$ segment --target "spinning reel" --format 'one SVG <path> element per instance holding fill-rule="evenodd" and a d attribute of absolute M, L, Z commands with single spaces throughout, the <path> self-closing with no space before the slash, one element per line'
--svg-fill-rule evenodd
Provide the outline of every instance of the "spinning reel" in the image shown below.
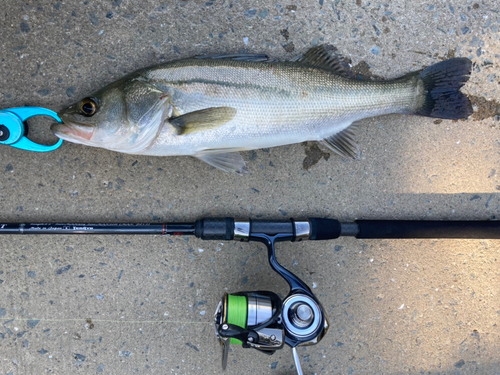
<path fill-rule="evenodd" d="M 300 345 L 312 345 L 318 343 L 326 333 L 329 325 L 327 316 L 322 306 L 310 289 L 300 278 L 284 268 L 277 262 L 275 254 L 275 243 L 279 241 L 301 240 L 300 233 L 298 239 L 296 230 L 292 233 L 281 233 L 269 234 L 269 228 L 265 228 L 267 233 L 254 233 L 255 228 L 250 229 L 251 222 L 235 222 L 235 228 L 239 228 L 240 240 L 255 241 L 263 242 L 267 246 L 269 262 L 272 268 L 287 281 L 290 287 L 290 292 L 283 300 L 275 293 L 265 291 L 245 292 L 229 294 L 225 293 L 218 305 L 214 318 L 215 333 L 222 347 L 222 368 L 226 369 L 230 344 L 239 344 L 246 348 L 253 348 L 270 355 L 283 348 L 285 344 L 289 345 L 292 349 L 295 364 L 298 374 L 303 375 L 296 347 Z M 307 237 L 309 237 L 309 222 L 288 222 L 287 225 L 293 224 L 294 229 L 307 229 Z"/>

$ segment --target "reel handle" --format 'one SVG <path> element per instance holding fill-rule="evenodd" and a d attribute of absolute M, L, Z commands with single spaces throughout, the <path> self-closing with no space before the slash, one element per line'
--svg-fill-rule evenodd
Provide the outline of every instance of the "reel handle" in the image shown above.
<path fill-rule="evenodd" d="M 299 357 L 296 346 L 292 348 L 292 353 L 295 365 L 297 372 L 298 375 L 303 375 L 303 373 L 301 367 L 301 366 Z"/>

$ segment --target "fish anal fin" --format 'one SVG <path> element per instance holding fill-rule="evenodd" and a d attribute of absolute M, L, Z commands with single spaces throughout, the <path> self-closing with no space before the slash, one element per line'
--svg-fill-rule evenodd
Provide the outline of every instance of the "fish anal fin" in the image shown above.
<path fill-rule="evenodd" d="M 341 156 L 350 158 L 355 159 L 357 150 L 357 144 L 355 140 L 355 131 L 357 130 L 359 123 L 354 121 L 351 125 L 340 132 L 332 135 L 319 142 L 330 150 L 336 153 Z"/>
<path fill-rule="evenodd" d="M 223 149 L 218 150 L 206 150 L 202 152 L 195 154 L 194 156 L 210 165 L 226 172 L 235 173 L 239 175 L 242 175 L 248 172 L 245 162 L 239 152 L 236 151 L 236 149 L 227 149 L 225 153 Z"/>
<path fill-rule="evenodd" d="M 182 135 L 195 133 L 199 131 L 204 131 L 218 128 L 230 121 L 235 117 L 237 110 L 232 107 L 213 107 L 184 114 L 180 116 L 169 119 L 169 123 L 176 129 L 178 135 Z"/>
<path fill-rule="evenodd" d="M 319 45 L 308 50 L 307 52 L 292 60 L 305 65 L 309 65 L 321 68 L 326 69 L 338 75 L 348 78 L 352 78 L 353 75 L 347 63 L 345 62 L 343 57 L 335 52 L 336 48 L 332 52 L 328 51 L 324 45 Z"/>

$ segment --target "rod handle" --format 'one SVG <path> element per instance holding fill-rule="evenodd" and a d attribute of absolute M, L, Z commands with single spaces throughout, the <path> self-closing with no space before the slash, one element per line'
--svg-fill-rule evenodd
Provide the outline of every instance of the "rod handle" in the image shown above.
<path fill-rule="evenodd" d="M 195 222 L 195 236 L 204 240 L 232 240 L 234 237 L 234 219 L 227 217 L 225 218 L 208 218 L 200 219 Z"/>
<path fill-rule="evenodd" d="M 356 236 L 359 239 L 394 239 L 429 238 L 468 239 L 500 239 L 500 221 L 425 221 L 403 220 L 358 220 L 357 222 L 359 230 Z"/>
<path fill-rule="evenodd" d="M 309 221 L 311 227 L 309 239 L 312 240 L 327 240 L 334 239 L 338 238 L 341 234 L 341 224 L 338 220 L 332 219 L 314 218 L 310 218 Z"/>

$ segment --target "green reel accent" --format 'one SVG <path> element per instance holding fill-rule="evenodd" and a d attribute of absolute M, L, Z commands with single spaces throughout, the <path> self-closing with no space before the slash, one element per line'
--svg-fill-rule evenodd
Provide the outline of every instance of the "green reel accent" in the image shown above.
<path fill-rule="evenodd" d="M 227 308 L 226 315 L 228 324 L 232 324 L 246 329 L 247 325 L 247 312 L 248 308 L 246 296 L 239 296 L 228 294 L 227 299 Z M 239 340 L 231 337 L 230 342 L 232 344 L 237 344 L 241 345 L 243 343 Z"/>

